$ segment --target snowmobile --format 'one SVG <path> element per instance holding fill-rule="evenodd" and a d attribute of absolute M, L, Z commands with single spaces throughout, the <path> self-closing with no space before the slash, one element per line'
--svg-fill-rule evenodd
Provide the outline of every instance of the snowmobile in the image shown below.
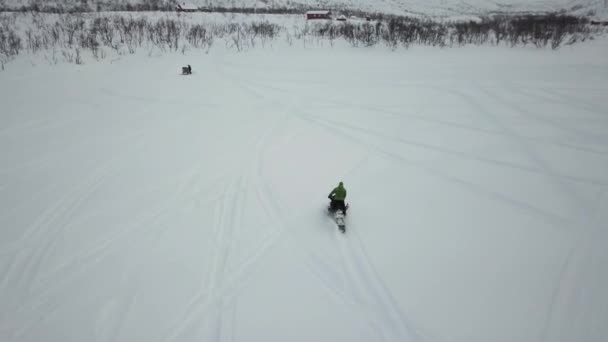
<path fill-rule="evenodd" d="M 192 73 L 192 69 L 190 65 L 186 66 L 188 67 L 182 67 L 182 75 L 191 75 Z"/>
<path fill-rule="evenodd" d="M 338 227 L 342 233 L 345 233 L 346 229 L 345 220 L 346 213 L 349 207 L 349 204 L 345 203 L 343 207 L 337 206 L 332 206 L 330 202 L 327 209 L 329 214 L 332 215 L 335 222 Z"/>

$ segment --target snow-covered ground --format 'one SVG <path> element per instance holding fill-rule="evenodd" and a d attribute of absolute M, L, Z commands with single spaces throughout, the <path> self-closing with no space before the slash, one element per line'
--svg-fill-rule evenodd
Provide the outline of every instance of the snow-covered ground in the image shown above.
<path fill-rule="evenodd" d="M 29 58 L 19 58 L 0 74 L 0 340 L 8 342 L 225 341 L 606 341 L 608 304 L 608 196 L 608 59 L 608 41 L 598 40 L 555 51 L 523 48 L 471 47 L 456 49 L 416 48 L 391 52 L 383 48 L 271 47 L 239 53 L 214 49 L 208 54 L 169 54 L 157 57 L 140 54 L 83 65 L 31 65 Z M 345 182 L 351 207 L 345 235 L 340 234 L 325 213 L 327 193 L 341 180 Z M 178 76 L 181 65 L 192 64 L 193 76 Z"/>

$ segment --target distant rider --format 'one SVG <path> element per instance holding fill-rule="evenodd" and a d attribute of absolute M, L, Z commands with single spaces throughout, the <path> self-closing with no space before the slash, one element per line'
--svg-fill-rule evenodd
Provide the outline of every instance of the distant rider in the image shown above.
<path fill-rule="evenodd" d="M 345 200 L 347 193 L 346 189 L 344 187 L 343 182 L 339 182 L 339 185 L 331 191 L 328 197 L 331 201 L 330 206 L 330 211 L 335 211 L 341 209 L 344 214 L 346 214 L 346 209 Z"/>

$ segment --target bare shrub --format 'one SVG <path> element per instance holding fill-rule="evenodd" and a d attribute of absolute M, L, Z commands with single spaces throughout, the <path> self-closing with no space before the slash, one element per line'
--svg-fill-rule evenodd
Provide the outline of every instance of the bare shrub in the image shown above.
<path fill-rule="evenodd" d="M 75 57 L 74 53 L 69 50 L 62 50 L 62 54 L 64 58 L 65 61 L 69 63 L 73 63 L 75 58 Z"/>
<path fill-rule="evenodd" d="M 518 46 L 532 45 L 540 48 L 549 47 L 556 49 L 565 44 L 569 45 L 589 39 L 603 31 L 600 25 L 590 25 L 587 19 L 558 14 L 485 17 L 478 21 L 456 22 L 437 22 L 423 19 L 354 12 L 361 17 L 368 17 L 367 21 L 349 20 L 345 22 L 328 21 L 322 22 L 309 22 L 289 29 L 264 20 L 247 23 L 192 23 L 170 16 L 153 19 L 146 17 L 136 18 L 123 14 L 104 14 L 86 15 L 79 13 L 50 16 L 34 12 L 26 16 L 21 13 L 0 16 L 0 56 L 5 64 L 24 49 L 33 53 L 45 50 L 58 49 L 69 63 L 82 63 L 82 52 L 89 51 L 96 60 L 105 58 L 107 51 L 114 50 L 118 56 L 126 53 L 133 54 L 139 49 L 161 52 L 170 51 L 185 53 L 190 49 L 203 49 L 208 52 L 216 38 L 226 42 L 226 46 L 240 52 L 258 45 L 264 45 L 282 36 L 291 47 L 295 40 L 300 40 L 304 46 L 329 44 L 333 46 L 335 41 L 342 40 L 353 46 L 371 46 L 382 44 L 392 49 L 414 45 L 456 46 L 488 44 Z M 31 21 L 22 32 L 17 32 L 17 18 Z M 157 1 L 145 1 L 146 8 L 162 7 L 162 3 Z M 32 8 L 47 6 L 45 1 L 37 0 L 31 3 Z M 107 6 L 106 2 L 97 1 L 96 8 Z M 80 5 L 91 6 L 89 2 Z M 232 15 L 237 12 L 226 11 Z"/>
<path fill-rule="evenodd" d="M 75 51 L 74 55 L 75 55 L 74 59 L 74 63 L 78 65 L 83 64 L 83 62 L 81 54 L 81 50 L 78 48 L 76 48 Z"/>

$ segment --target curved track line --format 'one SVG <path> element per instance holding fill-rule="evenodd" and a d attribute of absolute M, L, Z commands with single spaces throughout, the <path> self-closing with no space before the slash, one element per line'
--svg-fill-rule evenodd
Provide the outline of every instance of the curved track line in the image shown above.
<path fill-rule="evenodd" d="M 349 229 L 348 236 L 340 236 L 335 239 L 340 248 L 342 259 L 346 266 L 348 282 L 356 285 L 358 295 L 362 300 L 370 305 L 376 317 L 376 323 L 380 325 L 383 336 L 385 341 L 419 341 L 421 336 L 417 336 L 412 326 L 401 312 L 400 306 L 395 300 L 375 268 L 366 252 L 362 242 L 354 229 Z"/>
<path fill-rule="evenodd" d="M 513 139 L 514 144 L 520 147 L 520 150 L 527 155 L 529 159 L 543 169 L 549 177 L 554 181 L 554 185 L 562 191 L 567 198 L 572 198 L 576 199 L 575 205 L 582 209 L 580 204 L 582 203 L 588 205 L 587 201 L 579 195 L 578 191 L 571 186 L 571 184 L 564 182 L 564 179 L 572 180 L 572 176 L 565 176 L 553 169 L 549 163 L 538 153 L 534 147 L 519 139 Z M 537 117 L 517 105 L 509 102 L 494 94 L 482 88 L 479 89 L 496 100 L 517 111 L 522 115 L 528 117 L 526 116 Z M 513 132 L 514 137 L 518 135 L 514 130 L 503 122 L 498 117 L 485 110 L 489 119 L 491 119 L 494 123 L 496 125 L 505 131 Z M 479 104 L 471 98 L 468 98 L 467 102 L 478 108 L 481 108 Z M 603 184 L 593 184 L 597 186 L 606 186 Z M 562 126 L 558 124 L 555 126 L 559 128 Z M 463 94 L 463 99 L 468 97 Z"/>
<path fill-rule="evenodd" d="M 339 129 L 348 129 L 370 135 L 382 139 L 394 141 L 411 146 L 430 150 L 441 153 L 449 154 L 477 162 L 485 163 L 507 168 L 515 169 L 520 171 L 548 176 L 553 176 L 572 181 L 599 186 L 608 186 L 608 183 L 603 182 L 596 180 L 582 178 L 564 175 L 558 175 L 548 174 L 539 169 L 523 165 L 475 155 L 453 149 L 433 145 L 382 134 L 373 130 L 356 126 L 348 123 L 325 119 L 312 115 L 308 115 L 312 119 L 329 124 Z"/>
<path fill-rule="evenodd" d="M 324 124 L 306 117 L 306 115 L 301 115 L 300 119 L 328 131 L 333 135 L 338 135 L 356 144 L 360 145 L 366 149 L 374 151 L 390 159 L 398 162 L 404 166 L 418 168 L 434 176 L 461 186 L 470 191 L 484 196 L 484 197 L 501 202 L 517 209 L 534 215 L 550 223 L 553 228 L 562 229 L 565 223 L 569 222 L 569 219 L 533 206 L 529 204 L 495 191 L 487 189 L 482 186 L 466 180 L 458 178 L 448 174 L 443 171 L 410 160 L 398 154 L 384 150 L 372 144 L 363 141 L 351 135 L 339 130 L 335 130 L 335 127 Z"/>

